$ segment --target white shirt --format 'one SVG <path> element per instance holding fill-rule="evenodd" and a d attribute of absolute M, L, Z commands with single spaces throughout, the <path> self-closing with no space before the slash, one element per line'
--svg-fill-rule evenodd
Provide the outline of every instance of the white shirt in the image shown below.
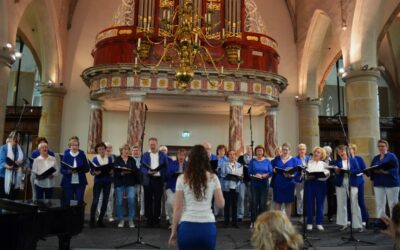
<path fill-rule="evenodd" d="M 328 169 L 325 169 L 329 166 L 323 161 L 318 161 L 310 160 L 307 165 L 307 171 L 311 173 L 312 172 L 321 172 L 323 171 L 327 177 L 323 178 L 319 178 L 317 179 L 321 181 L 325 181 L 329 178 L 329 174 L 330 174 Z"/>
<path fill-rule="evenodd" d="M 58 171 L 59 171 L 57 166 L 56 165 L 56 161 L 55 157 L 49 155 L 46 159 L 41 156 L 37 157 L 34 161 L 32 167 L 32 172 L 36 175 L 36 174 L 40 175 L 41 174 L 47 170 L 52 167 L 54 167 L 58 170 L 52 175 L 57 175 Z M 42 188 L 50 188 L 54 187 L 55 183 L 54 182 L 54 178 L 47 178 L 40 180 L 36 178 L 37 177 L 35 175 L 34 184 Z"/>
<path fill-rule="evenodd" d="M 217 176 L 213 174 L 207 173 L 208 177 L 208 181 L 204 199 L 200 201 L 196 200 L 193 192 L 187 183 L 184 183 L 184 176 L 180 175 L 177 180 L 176 191 L 183 191 L 184 204 L 181 222 L 185 221 L 188 222 L 199 222 L 203 223 L 210 222 L 215 222 L 215 218 L 211 208 L 212 198 L 216 189 L 220 189 L 221 187 L 219 180 Z"/>
<path fill-rule="evenodd" d="M 343 168 L 341 169 L 345 170 L 349 170 L 348 163 L 348 161 L 346 160 L 342 160 L 342 164 Z"/>
<path fill-rule="evenodd" d="M 150 152 L 151 164 L 151 169 L 156 169 L 159 165 L 159 154 L 158 152 L 154 153 Z M 160 176 L 160 172 L 158 172 L 153 175 L 154 176 Z"/>

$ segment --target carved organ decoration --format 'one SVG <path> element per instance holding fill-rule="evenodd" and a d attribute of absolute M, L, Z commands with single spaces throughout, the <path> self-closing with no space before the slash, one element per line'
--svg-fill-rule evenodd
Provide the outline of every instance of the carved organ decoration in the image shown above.
<path fill-rule="evenodd" d="M 135 1 L 133 0 L 122 0 L 122 2 L 114 15 L 113 20 L 113 26 L 133 26 L 134 24 L 134 19 Z"/>
<path fill-rule="evenodd" d="M 245 3 L 245 30 L 246 32 L 257 33 L 266 35 L 267 34 L 267 30 L 263 20 L 260 14 L 259 13 L 256 3 L 252 0 L 246 0 Z"/>

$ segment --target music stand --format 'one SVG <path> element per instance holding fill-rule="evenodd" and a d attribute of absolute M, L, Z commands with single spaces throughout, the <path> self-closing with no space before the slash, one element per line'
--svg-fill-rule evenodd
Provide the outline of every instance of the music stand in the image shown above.
<path fill-rule="evenodd" d="M 142 187 L 143 181 L 142 183 L 142 178 L 139 178 L 140 185 L 139 194 L 138 206 L 139 210 L 139 215 L 137 231 L 137 237 L 136 241 L 117 246 L 116 249 L 118 249 L 130 246 L 138 248 L 145 248 L 160 249 L 160 247 L 147 243 L 143 241 L 143 236 L 141 236 L 141 218 L 140 214 L 141 204 L 141 197 Z M 141 137 L 142 144 L 141 145 L 141 152 L 143 152 L 143 146 L 145 131 L 146 119 L 147 117 L 147 113 L 148 109 L 146 104 L 145 106 L 144 121 L 142 134 Z"/>
<path fill-rule="evenodd" d="M 349 199 L 350 206 L 347 206 L 349 210 L 351 216 L 350 223 L 350 232 L 348 237 L 342 237 L 343 242 L 337 245 L 340 246 L 348 244 L 353 244 L 358 245 L 358 243 L 362 243 L 370 245 L 376 245 L 376 243 L 357 239 L 354 237 L 353 230 L 353 221 L 352 219 L 353 215 L 353 211 L 351 206 L 352 204 L 351 194 L 350 175 L 350 171 L 348 175 L 349 175 L 348 194 L 347 192 L 348 196 L 347 198 Z M 345 131 L 340 112 L 337 115 L 346 143 L 346 150 L 348 166 L 349 172 L 351 167 L 350 162 L 351 156 L 349 148 L 349 142 L 346 131 Z"/>

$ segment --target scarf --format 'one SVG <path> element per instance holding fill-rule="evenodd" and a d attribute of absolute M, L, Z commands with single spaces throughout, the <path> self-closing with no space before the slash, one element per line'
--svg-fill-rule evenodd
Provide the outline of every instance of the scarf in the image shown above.
<path fill-rule="evenodd" d="M 22 173 L 21 167 L 17 169 L 19 170 L 15 170 L 5 169 L 5 176 L 4 185 L 5 193 L 8 194 L 10 193 L 11 186 L 14 185 L 14 189 L 19 189 L 21 185 Z M 14 161 L 18 161 L 16 160 L 22 161 L 23 159 L 23 153 L 21 147 L 17 144 L 18 155 L 18 159 L 15 159 L 15 156 L 12 147 L 11 143 L 7 143 L 7 157 Z"/>
<path fill-rule="evenodd" d="M 71 180 L 71 184 L 79 184 L 79 174 L 77 173 L 72 173 Z M 73 165 L 71 165 L 75 168 L 77 168 L 77 163 L 76 158 L 79 154 L 79 151 L 75 153 L 74 154 L 71 150 L 69 151 L 70 155 L 74 158 Z"/>
<path fill-rule="evenodd" d="M 105 165 L 109 163 L 109 158 L 110 157 L 106 156 L 103 158 L 99 155 L 97 155 L 96 157 L 100 165 Z"/>

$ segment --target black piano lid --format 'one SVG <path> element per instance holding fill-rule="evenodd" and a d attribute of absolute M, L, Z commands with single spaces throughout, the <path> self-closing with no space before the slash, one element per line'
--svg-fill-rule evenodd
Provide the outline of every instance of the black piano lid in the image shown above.
<path fill-rule="evenodd" d="M 61 210 L 65 209 L 69 207 L 75 207 L 84 206 L 84 204 L 78 205 L 78 202 L 74 200 L 71 201 L 69 205 L 65 205 L 63 201 L 60 199 L 47 199 L 35 201 L 29 200 L 24 201 L 22 200 L 16 200 L 0 199 L 0 208 L 1 208 L 12 211 L 29 212 L 39 212 L 53 210 Z"/>

